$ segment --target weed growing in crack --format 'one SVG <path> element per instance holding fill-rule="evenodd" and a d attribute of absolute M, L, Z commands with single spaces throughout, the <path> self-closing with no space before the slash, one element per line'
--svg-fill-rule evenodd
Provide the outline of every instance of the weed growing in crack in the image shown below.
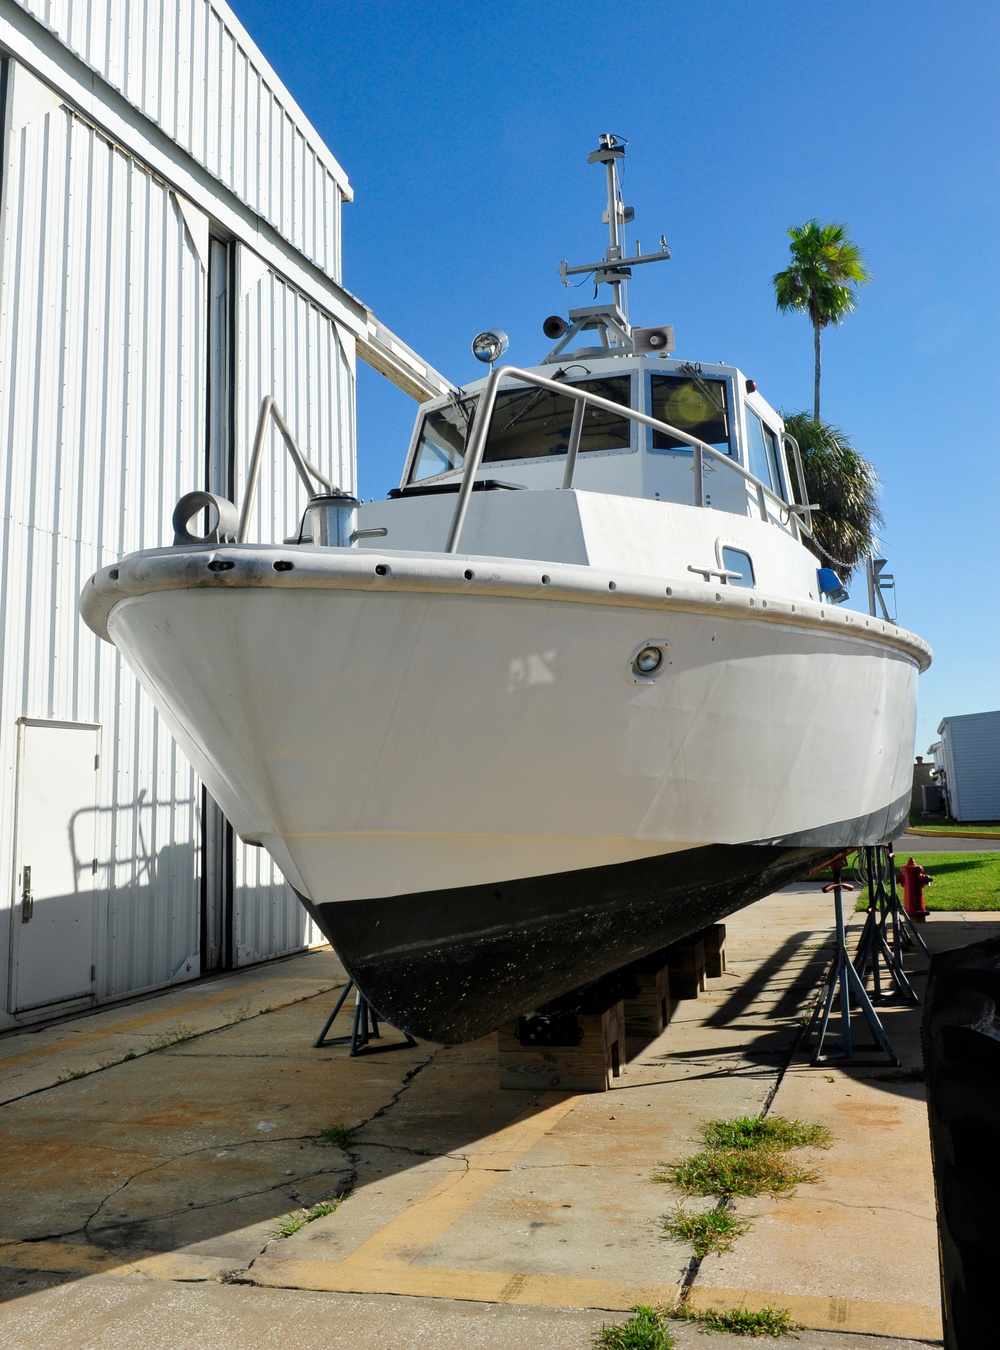
<path fill-rule="evenodd" d="M 233 1012 L 233 1021 L 240 1022 L 250 1019 L 253 1015 L 251 1002 L 248 997 L 240 1003 Z"/>
<path fill-rule="evenodd" d="M 354 1128 L 348 1127 L 339 1123 L 320 1129 L 314 1142 L 321 1146 L 328 1145 L 335 1146 L 347 1152 L 353 1143 Z"/>
<path fill-rule="evenodd" d="M 173 1045 L 195 1038 L 198 1033 L 192 1028 L 184 1024 L 179 1024 L 176 1026 L 168 1029 L 149 1043 L 147 1052 L 151 1053 L 168 1048 Z"/>
<path fill-rule="evenodd" d="M 748 1231 L 752 1220 L 736 1215 L 728 1205 L 733 1196 L 750 1197 L 765 1194 L 782 1197 L 793 1193 L 797 1185 L 818 1181 L 818 1173 L 787 1156 L 790 1150 L 802 1147 L 829 1148 L 833 1140 L 830 1131 L 819 1124 L 778 1117 L 744 1117 L 706 1122 L 701 1126 L 702 1150 L 688 1158 L 660 1166 L 652 1180 L 668 1184 L 684 1194 L 711 1197 L 721 1202 L 713 1212 L 691 1214 L 679 1206 L 674 1216 L 662 1219 L 662 1231 L 666 1237 L 691 1243 L 696 1258 L 729 1250 L 736 1239 Z"/>
<path fill-rule="evenodd" d="M 753 1337 L 769 1336 L 775 1338 L 794 1333 L 798 1329 L 787 1310 L 766 1306 L 755 1311 L 744 1308 L 728 1310 L 709 1309 L 701 1311 L 681 1302 L 666 1314 L 672 1319 L 698 1323 L 705 1331 L 716 1331 Z"/>
<path fill-rule="evenodd" d="M 799 1147 L 830 1148 L 832 1141 L 831 1131 L 822 1125 L 776 1116 L 772 1117 L 745 1117 L 707 1122 L 702 1126 L 701 1135 L 704 1146 L 708 1149 L 758 1149 L 765 1148 L 782 1151 Z"/>
<path fill-rule="evenodd" d="M 315 1220 L 335 1212 L 347 1197 L 343 1195 L 332 1199 L 319 1202 L 313 1206 L 295 1211 L 288 1215 L 272 1232 L 273 1238 L 288 1238 L 305 1226 Z"/>
<path fill-rule="evenodd" d="M 678 1204 L 673 1216 L 665 1218 L 661 1223 L 664 1235 L 676 1241 L 690 1243 L 696 1257 L 702 1258 L 710 1254 L 722 1254 L 729 1251 L 737 1238 L 743 1236 L 751 1227 L 751 1219 L 738 1215 L 728 1208 L 716 1208 L 704 1213 L 690 1213 Z"/>
<path fill-rule="evenodd" d="M 63 1083 L 82 1078 L 92 1071 L 85 1068 L 75 1070 L 67 1071 L 59 1075 L 56 1080 L 57 1083 Z"/>
<path fill-rule="evenodd" d="M 609 1350 L 672 1350 L 676 1343 L 674 1337 L 666 1323 L 664 1315 L 649 1307 L 637 1306 L 632 1311 L 632 1315 L 627 1321 L 611 1325 L 605 1324 L 594 1335 L 593 1346 Z"/>
<path fill-rule="evenodd" d="M 654 1174 L 654 1180 L 669 1183 L 685 1194 L 716 1197 L 772 1195 L 776 1197 L 793 1193 L 796 1185 L 818 1181 L 818 1173 L 799 1164 L 780 1153 L 766 1149 L 708 1149 L 666 1167 Z"/>

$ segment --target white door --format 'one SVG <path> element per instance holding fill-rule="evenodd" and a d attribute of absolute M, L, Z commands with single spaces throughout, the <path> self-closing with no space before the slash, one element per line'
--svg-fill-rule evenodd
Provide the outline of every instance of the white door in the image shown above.
<path fill-rule="evenodd" d="M 100 728 L 94 724 L 19 720 L 16 843 L 13 898 L 11 1012 L 91 995 L 94 983 L 95 850 L 97 810 L 97 780 Z"/>

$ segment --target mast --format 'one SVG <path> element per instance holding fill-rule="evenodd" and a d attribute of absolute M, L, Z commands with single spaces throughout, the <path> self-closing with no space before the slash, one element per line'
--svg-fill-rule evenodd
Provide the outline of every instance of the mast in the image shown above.
<path fill-rule="evenodd" d="M 564 286 L 572 285 L 568 277 L 592 273 L 596 291 L 602 285 L 611 286 L 613 302 L 569 311 L 569 326 L 558 315 L 548 319 L 543 327 L 548 336 L 561 339 L 545 358 L 545 362 L 557 361 L 571 340 L 580 332 L 592 330 L 600 334 L 601 348 L 581 350 L 580 354 L 623 355 L 633 353 L 632 331 L 627 314 L 627 282 L 634 266 L 669 259 L 670 252 L 661 234 L 659 252 L 643 255 L 637 240 L 635 256 L 625 258 L 625 226 L 634 220 L 634 209 L 623 204 L 619 167 L 625 157 L 626 141 L 609 132 L 600 135 L 598 148 L 588 156 L 588 163 L 601 163 L 605 166 L 607 199 L 603 219 L 608 227 L 609 240 L 607 251 L 600 262 L 570 267 L 564 259 L 558 271 Z"/>

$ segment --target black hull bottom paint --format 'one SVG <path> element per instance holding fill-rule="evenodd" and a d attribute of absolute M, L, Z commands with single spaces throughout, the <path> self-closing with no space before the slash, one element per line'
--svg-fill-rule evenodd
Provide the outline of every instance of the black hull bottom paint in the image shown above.
<path fill-rule="evenodd" d="M 317 905 L 300 898 L 336 949 L 349 973 L 377 1010 L 399 1028 L 424 1039 L 449 1043 L 474 1039 L 555 998 L 673 942 L 805 875 L 834 849 L 759 844 L 710 846 L 573 872 L 378 899 Z"/>

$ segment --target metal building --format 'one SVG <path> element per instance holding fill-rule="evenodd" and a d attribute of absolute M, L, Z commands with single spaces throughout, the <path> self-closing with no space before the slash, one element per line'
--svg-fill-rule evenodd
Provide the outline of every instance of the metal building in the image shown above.
<path fill-rule="evenodd" d="M 943 789 L 947 813 L 957 821 L 987 821 L 1000 820 L 1000 710 L 944 718 L 937 728 L 940 740 L 930 747 L 928 753 L 934 755 L 938 785 Z"/>
<path fill-rule="evenodd" d="M 352 195 L 345 175 L 223 0 L 78 0 L 0 0 L 0 209 L 0 463 L 3 467 L 0 620 L 0 907 L 0 1028 L 293 950 L 319 937 L 265 854 L 238 843 L 115 651 L 89 633 L 78 619 L 75 600 L 86 577 L 126 552 L 169 542 L 170 512 L 181 494 L 203 486 L 238 500 L 261 401 L 272 394 L 303 451 L 337 484 L 354 489 L 355 359 L 359 355 L 420 400 L 447 386 L 341 285 L 340 208 Z M 258 493 L 254 538 L 283 538 L 295 530 L 304 502 L 292 465 L 276 447 Z"/>

